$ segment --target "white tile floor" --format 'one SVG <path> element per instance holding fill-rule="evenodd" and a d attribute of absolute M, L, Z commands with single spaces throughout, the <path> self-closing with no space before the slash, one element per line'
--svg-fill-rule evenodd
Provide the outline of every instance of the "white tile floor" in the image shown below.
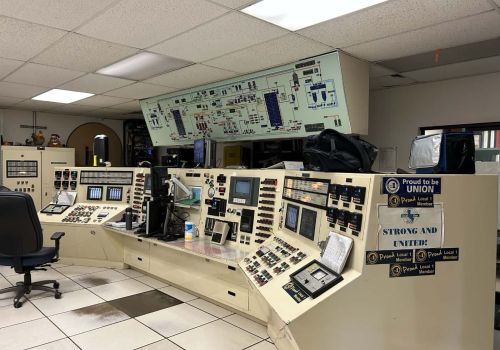
<path fill-rule="evenodd" d="M 45 272 L 37 272 L 33 274 L 33 281 L 57 278 L 64 298 L 58 300 L 46 292 L 33 292 L 19 310 L 12 306 L 13 293 L 0 294 L 0 349 L 13 350 L 22 349 L 45 350 L 134 350 L 277 350 L 269 339 L 266 327 L 214 304 L 137 271 L 55 264 Z M 142 297 L 142 293 L 164 293 L 183 302 L 176 305 L 166 307 L 135 317 L 129 317 L 130 313 L 114 302 L 132 296 Z M 22 280 L 22 276 L 16 274 L 10 268 L 0 267 L 0 289 L 8 287 Z"/>

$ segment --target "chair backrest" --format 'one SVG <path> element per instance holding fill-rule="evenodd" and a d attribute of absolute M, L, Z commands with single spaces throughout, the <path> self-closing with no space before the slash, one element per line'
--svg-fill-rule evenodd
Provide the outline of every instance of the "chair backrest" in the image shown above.
<path fill-rule="evenodd" d="M 43 247 L 43 234 L 32 197 L 25 193 L 8 191 L 0 191 L 0 254 L 12 256 L 20 256 L 38 251 Z"/>

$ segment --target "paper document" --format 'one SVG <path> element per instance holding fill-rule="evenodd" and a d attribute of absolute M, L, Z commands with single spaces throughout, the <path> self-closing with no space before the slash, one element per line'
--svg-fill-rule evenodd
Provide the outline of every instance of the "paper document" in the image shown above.
<path fill-rule="evenodd" d="M 353 242 L 352 238 L 341 235 L 334 232 L 330 232 L 327 243 L 325 249 L 322 253 L 321 262 L 328 267 L 339 274 L 341 274 L 349 255 L 352 248 Z"/>
<path fill-rule="evenodd" d="M 77 193 L 76 191 L 60 191 L 57 196 L 56 202 L 55 204 L 72 206 L 74 203 L 76 199 Z"/>

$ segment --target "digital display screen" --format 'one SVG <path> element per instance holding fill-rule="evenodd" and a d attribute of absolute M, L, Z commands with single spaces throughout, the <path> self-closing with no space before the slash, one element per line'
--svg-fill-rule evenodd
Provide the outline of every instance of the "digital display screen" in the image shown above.
<path fill-rule="evenodd" d="M 303 207 L 300 227 L 299 234 L 311 240 L 314 240 L 315 230 L 316 226 L 316 222 L 317 212 L 315 211 L 304 208 Z"/>
<path fill-rule="evenodd" d="M 327 276 L 327 272 L 326 274 L 323 270 L 319 269 L 315 271 L 311 274 L 315 279 L 320 280 L 326 276 Z"/>
<path fill-rule="evenodd" d="M 103 191 L 103 187 L 101 186 L 89 186 L 87 190 L 87 200 L 102 200 Z"/>
<path fill-rule="evenodd" d="M 287 208 L 285 223 L 285 227 L 295 232 L 297 231 L 298 218 L 299 214 L 299 207 L 288 203 Z"/>
<path fill-rule="evenodd" d="M 204 164 L 204 145 L 205 147 L 204 140 L 202 139 L 198 140 L 195 140 L 194 143 L 194 163 L 197 164 Z"/>
<path fill-rule="evenodd" d="M 198 186 L 194 186 L 191 188 L 192 194 L 192 199 L 199 201 L 201 200 L 201 196 L 202 188 Z"/>
<path fill-rule="evenodd" d="M 251 195 L 250 194 L 251 189 L 251 185 L 250 181 L 244 180 L 237 180 L 235 186 L 235 192 L 239 194 Z"/>
<path fill-rule="evenodd" d="M 122 199 L 123 188 L 121 187 L 108 187 L 107 189 L 106 200 L 109 201 L 121 201 Z"/>
<path fill-rule="evenodd" d="M 152 195 L 151 194 L 151 176 L 150 174 L 146 174 L 145 176 L 144 185 L 144 194 Z"/>

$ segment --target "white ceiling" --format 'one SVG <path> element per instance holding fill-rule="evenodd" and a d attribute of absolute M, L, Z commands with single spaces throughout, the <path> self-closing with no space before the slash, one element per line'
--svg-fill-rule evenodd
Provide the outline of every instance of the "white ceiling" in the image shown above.
<path fill-rule="evenodd" d="M 138 99 L 154 96 L 282 64 L 323 53 L 339 48 L 360 58 L 373 62 L 401 57 L 500 37 L 500 11 L 493 0 L 390 0 L 379 5 L 307 28 L 294 33 L 237 11 L 256 0 L 36 0 L 0 0 L 0 108 L 5 107 L 77 115 L 89 115 L 115 118 L 139 110 Z M 135 81 L 96 74 L 96 70 L 141 51 L 149 51 L 193 62 L 190 66 L 142 81 Z M 438 71 L 429 68 L 413 72 L 403 72 L 404 78 L 390 76 L 396 72 L 377 65 L 372 66 L 372 88 L 426 81 L 439 77 L 444 79 L 459 75 L 494 71 L 500 69 L 498 59 L 456 64 Z M 96 96 L 69 105 L 32 101 L 31 97 L 55 87 L 94 93 Z"/>

